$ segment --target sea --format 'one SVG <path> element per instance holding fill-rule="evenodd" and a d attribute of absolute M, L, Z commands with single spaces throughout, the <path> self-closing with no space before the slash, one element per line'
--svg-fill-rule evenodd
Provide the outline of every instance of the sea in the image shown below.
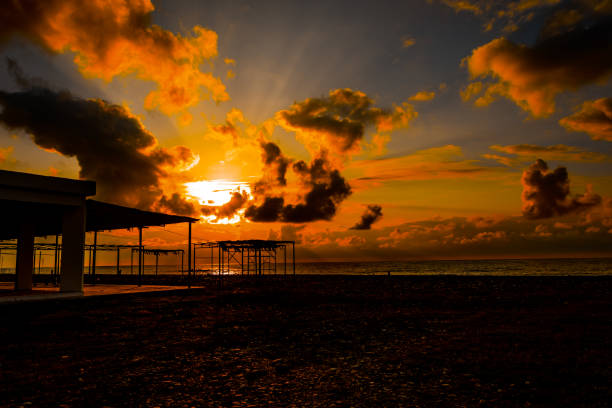
<path fill-rule="evenodd" d="M 446 260 L 412 261 L 344 262 L 319 262 L 295 263 L 295 274 L 340 275 L 440 275 L 484 276 L 597 276 L 612 275 L 612 258 L 574 258 L 570 259 L 514 259 L 492 260 Z M 282 262 L 276 265 L 276 272 L 272 266 L 263 272 L 266 274 L 293 274 L 293 267 L 291 263 L 287 264 L 287 269 Z M 157 274 L 181 274 L 187 272 L 176 265 L 158 265 Z M 218 274 L 217 265 L 203 264 L 196 265 L 196 274 Z M 117 274 L 116 266 L 103 266 L 97 265 L 95 274 Z M 138 274 L 138 265 L 120 265 L 121 274 Z M 53 268 L 48 266 L 35 267 L 35 274 L 51 274 Z M 156 265 L 144 264 L 144 275 L 156 275 Z M 241 274 L 240 265 L 231 265 L 229 271 L 225 267 L 224 274 Z M 1 269 L 1 273 L 14 273 L 14 267 L 10 267 L 5 263 Z M 86 266 L 83 273 L 88 273 L 90 267 Z"/>

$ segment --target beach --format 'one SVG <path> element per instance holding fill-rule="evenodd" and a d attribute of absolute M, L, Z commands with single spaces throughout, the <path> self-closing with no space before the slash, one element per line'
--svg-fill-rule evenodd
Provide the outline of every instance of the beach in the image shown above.
<path fill-rule="evenodd" d="M 221 287 L 217 278 L 205 279 L 192 289 L 173 293 L 116 296 L 0 305 L 0 406 L 151 406 L 185 407 L 198 406 L 330 406 L 515 407 L 538 406 L 607 407 L 611 399 L 612 333 L 612 277 L 362 276 L 224 277 Z"/>

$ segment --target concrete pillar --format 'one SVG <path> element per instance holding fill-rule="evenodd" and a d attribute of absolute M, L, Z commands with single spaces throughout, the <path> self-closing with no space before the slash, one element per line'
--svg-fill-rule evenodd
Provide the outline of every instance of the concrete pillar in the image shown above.
<path fill-rule="evenodd" d="M 27 223 L 21 225 L 17 243 L 16 266 L 16 273 L 15 290 L 32 290 L 32 277 L 34 265 L 34 223 Z"/>
<path fill-rule="evenodd" d="M 84 245 L 85 241 L 85 221 L 86 217 L 85 202 L 80 206 L 68 207 L 64 212 L 63 218 L 62 237 L 61 265 L 60 270 L 60 292 L 83 292 L 83 286 Z"/>

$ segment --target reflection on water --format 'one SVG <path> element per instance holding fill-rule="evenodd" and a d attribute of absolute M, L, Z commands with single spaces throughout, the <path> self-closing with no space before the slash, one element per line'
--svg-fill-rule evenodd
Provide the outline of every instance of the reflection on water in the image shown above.
<path fill-rule="evenodd" d="M 296 263 L 296 274 L 312 274 L 335 275 L 342 274 L 363 275 L 390 274 L 415 275 L 492 275 L 496 276 L 521 275 L 549 276 L 558 275 L 612 275 L 612 258 L 596 258 L 594 259 L 537 259 L 515 260 L 456 260 L 434 261 L 397 261 L 375 262 L 328 262 Z M 181 274 L 180 268 L 175 265 L 159 265 L 158 274 Z M 96 274 L 116 274 L 116 266 L 96 266 Z M 210 270 L 209 264 L 198 265 L 198 274 L 216 273 L 216 269 Z M 146 265 L 144 272 L 147 275 L 155 274 L 155 265 Z M 123 275 L 130 275 L 130 266 L 121 265 L 121 270 Z M 0 272 L 5 273 L 14 273 L 14 268 L 7 268 L 6 263 Z M 46 274 L 51 273 L 52 268 L 42 267 L 39 273 Z M 284 274 L 284 265 L 279 262 L 277 270 L 279 274 Z M 231 273 L 240 273 L 240 267 L 233 267 Z M 290 263 L 287 268 L 287 273 L 292 273 L 292 267 Z M 137 264 L 133 269 L 133 274 L 137 274 Z M 38 273 L 38 267 L 35 272 Z"/>

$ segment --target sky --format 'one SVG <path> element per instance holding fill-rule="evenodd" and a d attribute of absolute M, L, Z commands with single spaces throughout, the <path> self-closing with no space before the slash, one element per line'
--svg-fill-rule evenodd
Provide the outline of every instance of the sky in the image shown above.
<path fill-rule="evenodd" d="M 97 200 L 200 218 L 194 229 L 195 240 L 256 239 L 297 240 L 300 260 L 359 260 L 609 256 L 612 251 L 612 0 L 530 0 L 504 1 L 452 0 L 376 1 L 276 1 L 98 0 L 84 3 L 74 0 L 15 0 L 0 7 L 0 169 L 97 181 Z M 171 248 L 185 245 L 184 225 L 146 230 L 145 246 Z M 134 243 L 134 231 L 104 232 L 104 243 Z"/>

